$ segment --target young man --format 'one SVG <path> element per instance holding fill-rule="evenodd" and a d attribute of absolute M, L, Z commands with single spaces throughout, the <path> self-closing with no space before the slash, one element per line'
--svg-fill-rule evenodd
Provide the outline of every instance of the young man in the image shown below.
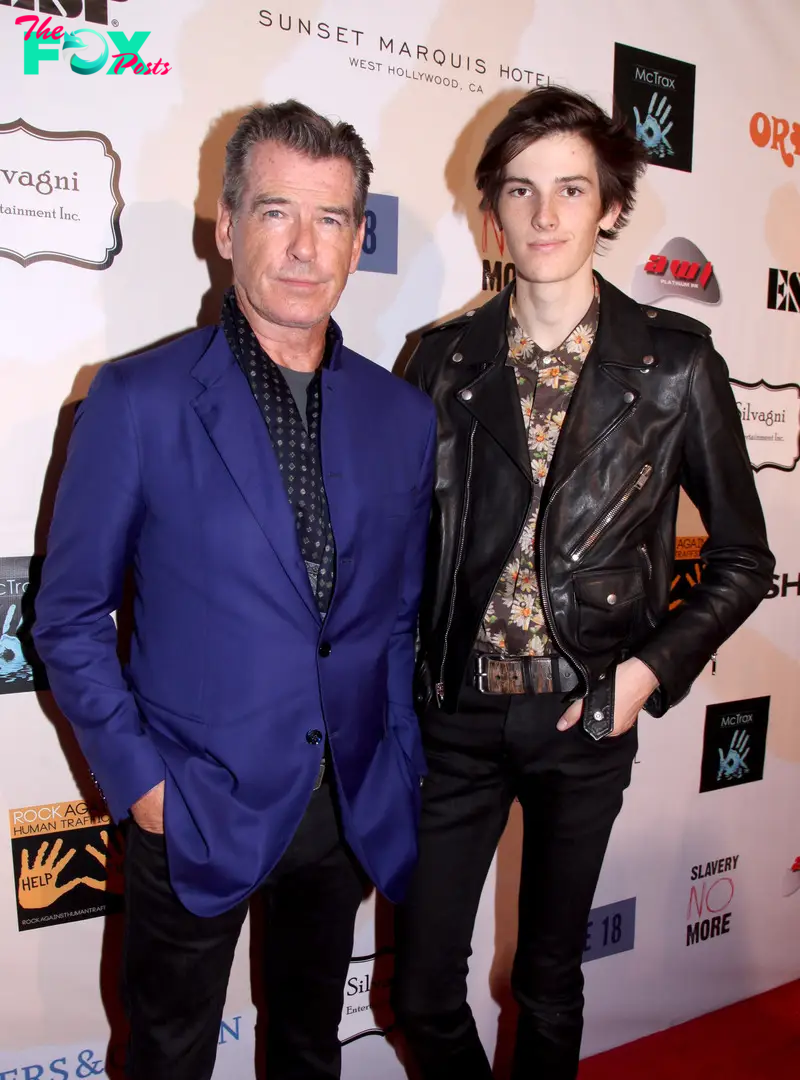
<path fill-rule="evenodd" d="M 415 857 L 423 754 L 412 698 L 414 643 L 432 484 L 436 426 L 433 407 L 423 395 L 344 346 L 331 314 L 360 256 L 371 161 L 357 132 L 291 101 L 249 112 L 229 142 L 217 227 L 218 250 L 232 262 L 234 285 L 225 296 L 220 328 L 199 330 L 161 349 L 102 368 L 81 411 L 61 484 L 37 608 L 36 638 L 57 701 L 71 722 L 115 818 L 133 817 L 127 852 L 125 991 L 131 1023 L 129 1075 L 134 1080 L 207 1080 L 212 1073 L 228 977 L 249 894 L 264 885 L 268 902 L 266 984 L 269 1012 L 266 1067 L 271 1080 L 340 1076 L 339 1021 L 364 873 L 392 900 L 401 898 Z M 130 670 L 120 671 L 113 620 L 129 565 L 135 576 L 135 632 Z"/>
<path fill-rule="evenodd" d="M 439 450 L 426 582 L 421 611 L 418 697 L 430 774 L 424 785 L 419 866 L 399 921 L 396 1006 L 425 1080 L 490 1080 L 491 1071 L 466 1000 L 466 978 L 475 916 L 483 884 L 514 797 L 521 802 L 524 820 L 518 944 L 511 983 L 520 1009 L 513 1076 L 519 1080 L 570 1080 L 577 1075 L 582 1025 L 582 956 L 587 919 L 613 822 L 621 807 L 637 745 L 636 721 L 642 707 L 657 717 L 682 698 L 714 652 L 754 609 L 769 588 L 773 563 L 726 367 L 703 324 L 671 311 L 642 308 L 593 272 L 594 251 L 626 224 L 644 161 L 635 137 L 588 99 L 561 88 L 545 88 L 524 97 L 490 135 L 475 175 L 485 208 L 494 213 L 516 267 L 516 282 L 484 306 L 425 335 L 407 375 L 431 396 L 438 410 Z M 679 609 L 667 610 L 680 485 L 699 508 L 708 532 L 703 580 Z"/>

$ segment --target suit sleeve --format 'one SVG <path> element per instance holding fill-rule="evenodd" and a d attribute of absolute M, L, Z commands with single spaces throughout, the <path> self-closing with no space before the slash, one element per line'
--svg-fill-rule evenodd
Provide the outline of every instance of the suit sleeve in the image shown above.
<path fill-rule="evenodd" d="M 388 688 L 389 722 L 414 770 L 421 776 L 427 771 L 413 699 L 413 681 L 417 620 L 424 572 L 431 503 L 433 490 L 437 424 L 432 404 L 428 401 L 429 415 L 428 433 L 417 483 L 415 505 L 409 525 L 398 611 L 388 649 Z"/>
<path fill-rule="evenodd" d="M 688 394 L 682 485 L 701 515 L 708 537 L 701 554 L 706 565 L 701 582 L 691 589 L 685 603 L 670 611 L 637 656 L 652 669 L 661 684 L 645 707 L 657 717 L 682 698 L 715 651 L 753 612 L 771 586 L 775 559 L 768 548 L 765 523 L 754 480 L 741 423 L 724 361 L 708 342 L 698 356 Z"/>
<path fill-rule="evenodd" d="M 145 511 L 136 429 L 122 374 L 109 363 L 97 374 L 87 398 L 79 407 L 58 492 L 39 594 L 36 599 L 35 643 L 46 668 L 55 700 L 70 722 L 114 819 L 124 818 L 135 801 L 165 778 L 165 766 L 148 734 L 118 661 L 116 627 L 111 613 L 119 607 L 126 568 L 132 562 L 140 525 Z"/>

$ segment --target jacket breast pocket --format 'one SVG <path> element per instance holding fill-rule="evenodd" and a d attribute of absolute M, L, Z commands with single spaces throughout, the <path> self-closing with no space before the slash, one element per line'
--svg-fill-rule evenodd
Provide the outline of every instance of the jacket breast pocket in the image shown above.
<path fill-rule="evenodd" d="M 577 611 L 577 639 L 582 649 L 589 653 L 612 651 L 625 643 L 634 628 L 643 608 L 645 597 L 642 573 L 639 567 L 592 570 L 588 569 L 573 574 L 573 582 Z"/>

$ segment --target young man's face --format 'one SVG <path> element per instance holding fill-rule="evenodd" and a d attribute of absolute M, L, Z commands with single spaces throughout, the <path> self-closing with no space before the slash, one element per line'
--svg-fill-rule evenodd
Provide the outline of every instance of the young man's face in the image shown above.
<path fill-rule="evenodd" d="M 570 280 L 591 264 L 599 229 L 612 227 L 618 215 L 619 206 L 602 214 L 598 177 L 593 148 L 583 137 L 575 134 L 556 134 L 535 141 L 514 158 L 504 169 L 505 178 L 499 196 L 497 213 L 518 277 L 537 285 Z"/>
<path fill-rule="evenodd" d="M 314 160 L 277 142 L 258 143 L 250 152 L 246 170 L 246 182 L 238 211 L 234 214 L 220 203 L 217 226 L 217 243 L 221 254 L 232 261 L 234 283 L 258 315 L 272 325 L 308 329 L 326 319 L 337 303 L 349 275 L 357 268 L 363 237 L 363 223 L 354 222 L 355 171 L 345 158 Z"/>

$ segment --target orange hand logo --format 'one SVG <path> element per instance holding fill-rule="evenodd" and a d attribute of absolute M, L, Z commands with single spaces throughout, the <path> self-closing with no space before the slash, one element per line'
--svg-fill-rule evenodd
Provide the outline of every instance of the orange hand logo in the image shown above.
<path fill-rule="evenodd" d="M 59 885 L 56 879 L 75 854 L 75 848 L 70 848 L 64 856 L 58 858 L 63 841 L 58 838 L 47 856 L 48 841 L 44 841 L 39 848 L 32 865 L 29 865 L 29 849 L 24 848 L 22 852 L 20 874 L 18 884 L 18 900 L 20 908 L 29 909 L 40 909 L 48 907 L 81 882 L 81 877 Z"/>

